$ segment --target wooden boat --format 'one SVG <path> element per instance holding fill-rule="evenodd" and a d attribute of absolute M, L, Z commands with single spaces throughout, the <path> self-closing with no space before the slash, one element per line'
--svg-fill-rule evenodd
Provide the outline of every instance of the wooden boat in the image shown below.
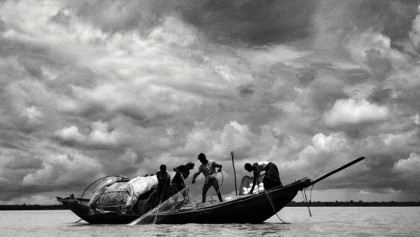
<path fill-rule="evenodd" d="M 126 224 L 142 216 L 138 214 L 126 214 L 118 212 L 114 212 L 94 213 L 92 209 L 88 205 L 90 199 L 86 199 L 74 198 L 75 199 L 57 197 L 57 200 L 70 209 L 71 211 L 82 219 L 90 224 Z"/>
<path fill-rule="evenodd" d="M 341 170 L 346 168 L 364 159 L 363 156 L 313 181 L 307 178 L 303 178 L 285 186 L 276 187 L 258 194 L 236 196 L 231 200 L 222 202 L 191 204 L 184 205 L 180 208 L 172 208 L 181 205 L 183 201 L 174 201 L 168 204 L 167 207 L 159 209 L 151 214 L 138 212 L 126 213 L 115 211 L 106 211 L 102 212 L 92 209 L 87 205 L 88 199 L 68 198 L 56 198 L 82 219 L 91 224 L 125 224 L 129 223 L 133 224 L 140 223 L 171 224 L 200 223 L 262 223 L 269 218 L 274 215 L 294 199 L 298 192 Z"/>

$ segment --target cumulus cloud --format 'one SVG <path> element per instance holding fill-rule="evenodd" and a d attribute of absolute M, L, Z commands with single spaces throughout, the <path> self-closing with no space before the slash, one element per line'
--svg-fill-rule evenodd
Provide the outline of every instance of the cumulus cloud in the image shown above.
<path fill-rule="evenodd" d="M 33 106 L 26 108 L 22 114 L 22 116 L 26 117 L 27 119 L 29 124 L 35 125 L 40 123 L 43 118 L 44 117 L 42 112 L 37 109 L 37 107 Z"/>
<path fill-rule="evenodd" d="M 220 135 L 220 139 L 219 143 L 214 144 L 213 151 L 217 154 L 227 154 L 231 151 L 237 150 L 242 152 L 247 153 L 253 143 L 252 141 L 253 135 L 250 130 L 248 126 L 242 125 L 235 121 L 232 121 L 224 127 Z"/>
<path fill-rule="evenodd" d="M 110 128 L 108 123 L 100 121 L 97 121 L 91 124 L 91 132 L 87 135 L 80 133 L 79 128 L 75 126 L 70 126 L 70 127 L 55 131 L 55 136 L 60 139 L 62 143 L 69 144 L 76 144 L 82 146 L 91 146 L 95 148 L 100 148 L 113 147 L 119 144 L 122 140 L 124 136 L 116 130 Z"/>
<path fill-rule="evenodd" d="M 69 185 L 85 183 L 78 178 L 83 177 L 91 180 L 100 176 L 104 176 L 101 172 L 101 167 L 96 161 L 88 157 L 81 155 L 59 155 L 47 157 L 44 161 L 44 167 L 33 173 L 29 173 L 22 179 L 22 187 L 38 186 L 43 187 L 55 187 L 53 186 L 61 187 Z"/>
<path fill-rule="evenodd" d="M 331 162 L 329 161 L 339 158 L 344 158 L 339 153 L 348 149 L 349 147 L 349 143 L 344 135 L 340 133 L 332 134 L 327 136 L 321 133 L 318 133 L 312 137 L 312 144 L 307 146 L 302 150 L 300 151 L 296 160 L 287 161 L 280 165 L 286 169 L 300 170 L 304 170 L 314 166 L 324 166 L 324 171 L 326 167 L 331 167 Z M 333 162 L 334 165 L 340 162 Z"/>
<path fill-rule="evenodd" d="M 74 126 L 72 126 L 70 127 L 55 131 L 55 135 L 64 142 L 75 143 L 73 142 L 83 143 L 86 138 L 86 137 L 82 135 L 79 131 L 78 127 Z"/>
<path fill-rule="evenodd" d="M 419 175 L 418 171 L 420 170 L 420 156 L 415 153 L 411 153 L 409 157 L 405 159 L 401 159 L 397 161 L 394 165 L 394 171 L 397 172 L 401 173 L 405 176 L 411 177 L 415 177 Z"/>
<path fill-rule="evenodd" d="M 399 150 L 399 147 L 404 147 L 404 144 L 411 143 L 415 143 L 416 137 L 416 132 L 414 131 L 409 131 L 404 133 L 390 134 L 384 134 L 379 136 L 382 137 L 382 138 L 385 145 L 388 146 L 392 147 L 392 149 L 397 150 Z"/>
<path fill-rule="evenodd" d="M 417 15 L 413 22 L 412 27 L 412 29 L 409 34 L 410 40 L 413 42 L 415 49 L 419 49 L 420 45 L 420 15 Z M 420 12 L 420 7 L 419 10 Z"/>
<path fill-rule="evenodd" d="M 375 104 L 372 104 L 365 100 L 360 100 L 348 99 L 346 100 L 337 100 L 334 104 L 330 110 L 325 113 L 324 118 L 326 125 L 334 127 L 335 126 L 339 126 L 354 125 L 368 123 L 373 122 L 382 121 L 388 118 L 390 112 L 388 108 L 384 106 L 379 106 Z"/>

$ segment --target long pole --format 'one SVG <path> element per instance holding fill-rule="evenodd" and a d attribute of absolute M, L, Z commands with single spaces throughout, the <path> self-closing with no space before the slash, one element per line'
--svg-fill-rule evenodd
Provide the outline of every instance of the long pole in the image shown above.
<path fill-rule="evenodd" d="M 231 155 L 233 168 L 234 174 L 235 184 L 235 188 L 236 196 L 238 195 L 237 188 L 236 173 L 234 162 L 234 151 L 230 151 Z"/>
<path fill-rule="evenodd" d="M 365 159 L 365 157 L 361 157 L 357 159 L 356 159 L 341 167 L 326 174 L 319 178 L 314 181 L 310 182 L 308 186 L 314 185 L 316 183 L 342 170 L 350 166 L 355 164 L 355 163 L 359 162 L 364 159 Z"/>

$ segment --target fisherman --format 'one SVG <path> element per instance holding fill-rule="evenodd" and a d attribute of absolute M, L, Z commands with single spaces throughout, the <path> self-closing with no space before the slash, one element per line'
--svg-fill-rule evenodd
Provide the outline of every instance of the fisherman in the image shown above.
<path fill-rule="evenodd" d="M 195 164 L 193 162 L 189 162 L 185 165 L 181 165 L 173 169 L 176 173 L 173 179 L 172 180 L 172 188 L 174 193 L 177 193 L 186 187 L 185 180 L 189 175 L 191 170 L 194 168 Z"/>
<path fill-rule="evenodd" d="M 222 196 L 219 189 L 219 183 L 217 177 L 217 172 L 221 173 L 222 165 L 214 161 L 211 161 L 207 160 L 205 154 L 201 153 L 198 156 L 198 160 L 202 163 L 199 168 L 198 172 L 193 175 L 192 183 L 194 184 L 196 182 L 195 180 L 197 176 L 202 172 L 205 177 L 205 181 L 203 186 L 202 195 L 202 202 L 205 203 L 206 199 L 206 195 L 209 188 L 212 186 L 215 188 L 219 201 L 222 202 Z M 218 170 L 216 173 L 216 168 L 220 168 Z"/>
<path fill-rule="evenodd" d="M 156 191 L 156 198 L 159 198 L 159 203 L 163 202 L 170 197 L 171 187 L 171 180 L 170 176 L 167 172 L 166 167 L 166 165 L 162 164 L 160 167 L 160 169 L 156 174 L 158 181 L 158 183 Z"/>
<path fill-rule="evenodd" d="M 246 163 L 244 167 L 249 172 L 253 172 L 254 177 L 253 178 L 253 182 L 252 187 L 249 193 L 251 193 L 252 194 L 256 184 L 262 174 L 263 175 L 265 171 L 265 175 L 263 181 L 264 189 L 267 190 L 278 186 L 282 186 L 282 184 L 280 180 L 278 168 L 277 167 L 274 163 L 266 161 L 259 161 L 261 162 L 257 162 L 252 165 L 250 163 Z"/>

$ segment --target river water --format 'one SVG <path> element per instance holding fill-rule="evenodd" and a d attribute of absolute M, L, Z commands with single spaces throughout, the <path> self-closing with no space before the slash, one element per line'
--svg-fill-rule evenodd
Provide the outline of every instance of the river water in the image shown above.
<path fill-rule="evenodd" d="M 213 236 L 217 237 L 224 236 L 420 236 L 419 222 L 420 218 L 420 207 L 311 207 L 312 218 L 309 215 L 308 208 L 302 207 L 287 207 L 278 213 L 279 217 L 273 216 L 262 224 L 227 224 L 217 225 L 197 224 L 175 225 L 138 225 L 134 226 L 120 225 L 89 225 L 82 221 L 75 223 L 79 218 L 68 210 L 24 211 L 0 211 L 0 236 L 58 236 L 62 237 L 67 236 Z"/>

